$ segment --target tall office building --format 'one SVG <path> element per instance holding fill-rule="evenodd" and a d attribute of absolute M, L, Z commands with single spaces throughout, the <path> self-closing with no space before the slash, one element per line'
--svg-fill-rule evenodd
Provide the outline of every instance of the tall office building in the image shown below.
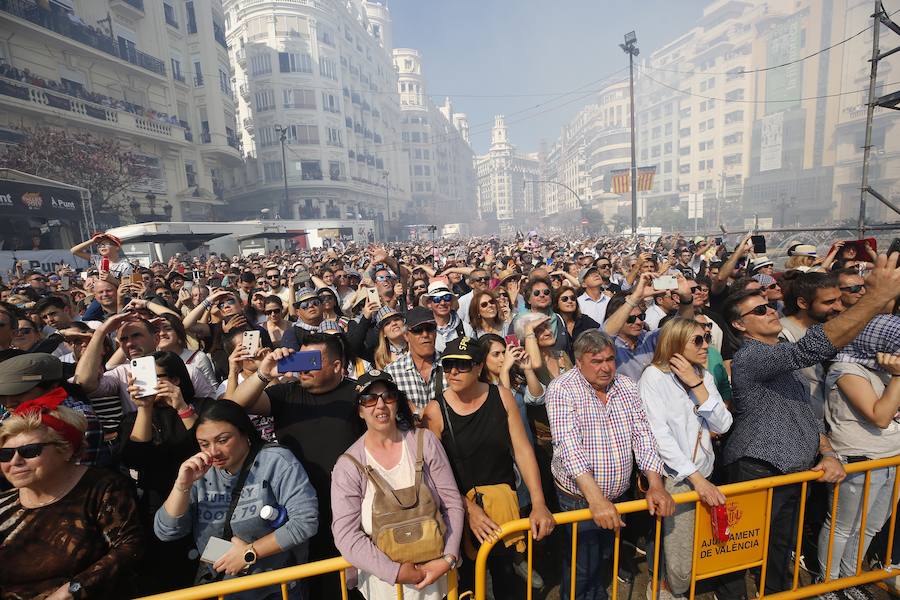
<path fill-rule="evenodd" d="M 409 202 L 408 163 L 400 137 L 400 107 L 397 82 L 391 56 L 391 19 L 385 3 L 357 0 L 284 3 L 274 0 L 225 0 L 227 38 L 232 54 L 239 94 L 238 107 L 241 137 L 248 161 L 229 195 L 231 213 L 237 217 L 257 217 L 263 212 L 282 218 L 373 218 L 383 226 L 389 225 L 399 235 L 399 221 Z M 287 191 L 284 184 L 286 167 Z"/>
<path fill-rule="evenodd" d="M 541 161 L 536 153 L 522 154 L 510 143 L 504 117 L 497 115 L 491 134 L 491 146 L 486 154 L 475 158 L 475 167 L 477 184 L 477 205 L 479 220 L 486 231 L 498 230 L 505 235 L 519 229 L 527 229 L 533 227 L 543 212 L 542 186 L 534 182 L 541 179 Z"/>
<path fill-rule="evenodd" d="M 448 97 L 441 106 L 436 106 L 428 96 L 421 57 L 417 50 L 404 48 L 393 49 L 394 68 L 398 74 L 401 116 L 401 136 L 404 149 L 409 160 L 409 177 L 412 200 L 409 210 L 409 218 L 416 224 L 442 224 L 474 220 L 474 154 L 468 141 L 468 121 L 465 114 L 455 112 Z"/>
<path fill-rule="evenodd" d="M 224 30 L 225 19 L 220 0 L 58 0 L 36 3 L 29 0 L 6 0 L 0 4 L 0 138 L 9 146 L 22 140 L 22 130 L 41 126 L 117 140 L 145 166 L 147 177 L 123 194 L 124 220 L 208 220 L 219 214 L 225 189 L 231 184 L 229 170 L 241 164 L 241 150 L 235 131 L 235 110 Z M 98 226 L 115 224 L 106 213 L 96 215 Z"/>

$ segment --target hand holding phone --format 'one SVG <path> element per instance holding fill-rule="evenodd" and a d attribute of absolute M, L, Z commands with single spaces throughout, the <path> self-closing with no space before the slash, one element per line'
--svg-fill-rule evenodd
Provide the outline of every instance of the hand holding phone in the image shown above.
<path fill-rule="evenodd" d="M 367 302 L 372 302 L 380 306 L 381 306 L 381 301 L 377 289 L 373 287 L 366 288 L 367 298 Z"/>
<path fill-rule="evenodd" d="M 153 356 L 147 356 L 131 360 L 131 374 L 135 378 L 134 385 L 140 389 L 138 396 L 141 398 L 151 396 L 155 394 L 158 381 L 157 377 L 155 360 Z"/>
<path fill-rule="evenodd" d="M 248 356 L 255 357 L 259 350 L 261 332 L 258 330 L 253 330 L 249 331 L 244 331 L 242 335 L 242 349 L 244 354 Z"/>
<path fill-rule="evenodd" d="M 656 291 L 665 291 L 678 289 L 678 282 L 675 276 L 669 275 L 663 275 L 653 279 L 653 289 Z"/>
<path fill-rule="evenodd" d="M 322 369 L 322 356 L 320 350 L 308 350 L 295 352 L 277 361 L 277 367 L 278 373 L 295 373 L 309 371 L 317 371 Z"/>

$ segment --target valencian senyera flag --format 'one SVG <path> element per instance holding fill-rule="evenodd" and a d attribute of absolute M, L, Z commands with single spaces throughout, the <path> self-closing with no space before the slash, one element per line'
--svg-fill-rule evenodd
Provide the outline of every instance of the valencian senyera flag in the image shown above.
<path fill-rule="evenodd" d="M 610 191 L 617 194 L 623 194 L 631 191 L 630 184 L 630 168 L 618 169 L 610 171 L 611 184 Z M 656 172 L 656 166 L 650 166 L 646 167 L 637 167 L 637 191 L 651 191 L 653 184 L 653 178 Z"/>

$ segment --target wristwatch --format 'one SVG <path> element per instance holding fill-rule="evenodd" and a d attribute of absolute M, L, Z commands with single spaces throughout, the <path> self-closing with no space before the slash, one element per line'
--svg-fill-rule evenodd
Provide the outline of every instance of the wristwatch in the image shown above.
<path fill-rule="evenodd" d="M 257 554 L 252 544 L 250 544 L 244 552 L 243 559 L 247 567 L 254 565 L 257 561 Z"/>
<path fill-rule="evenodd" d="M 844 464 L 843 458 L 837 453 L 832 450 L 830 451 L 819 452 L 823 458 L 828 457 L 832 458 Z"/>
<path fill-rule="evenodd" d="M 449 563 L 451 569 L 456 568 L 459 564 L 459 560 L 451 554 L 445 554 L 442 558 Z"/>
<path fill-rule="evenodd" d="M 81 584 L 77 581 L 73 581 L 69 583 L 68 590 L 69 594 L 72 596 L 73 600 L 80 600 L 83 596 L 83 588 Z"/>

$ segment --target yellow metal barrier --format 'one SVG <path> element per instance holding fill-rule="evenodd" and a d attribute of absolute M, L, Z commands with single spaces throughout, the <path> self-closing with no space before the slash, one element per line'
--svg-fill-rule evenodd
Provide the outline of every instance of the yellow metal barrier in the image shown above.
<path fill-rule="evenodd" d="M 341 592 L 343 600 L 347 600 L 346 569 L 353 568 L 351 564 L 341 557 L 337 557 L 296 566 L 221 581 L 145 597 L 139 600 L 205 600 L 215 598 L 222 600 L 227 595 L 270 586 L 280 586 L 283 600 L 288 599 L 288 583 L 295 581 L 336 572 L 340 573 Z M 448 574 L 448 591 L 447 600 L 459 600 L 456 570 L 451 570 Z M 397 584 L 397 600 L 403 600 L 402 586 Z"/>
<path fill-rule="evenodd" d="M 898 572 L 885 569 L 863 572 L 864 536 L 871 470 L 900 466 L 900 456 L 849 464 L 844 467 L 848 474 L 866 473 L 863 495 L 859 545 L 855 575 L 830 581 L 827 577 L 822 583 L 799 587 L 800 554 L 806 503 L 807 483 L 821 478 L 822 472 L 809 471 L 724 485 L 719 488 L 727 498 L 754 492 L 766 492 L 766 516 L 770 513 L 774 488 L 801 483 L 801 492 L 792 589 L 765 596 L 772 600 L 791 600 L 823 594 L 830 591 L 873 582 L 897 576 Z M 765 585 L 770 518 L 765 519 L 762 543 L 762 560 L 700 575 L 696 571 L 700 549 L 698 535 L 702 512 L 698 494 L 692 491 L 673 495 L 676 504 L 695 503 L 695 527 L 692 574 L 689 599 L 694 600 L 697 581 L 756 567 L 761 567 L 760 584 Z M 488 556 L 495 544 L 508 535 L 531 530 L 528 518 L 502 524 L 500 536 L 480 546 L 476 560 L 475 573 L 475 600 L 486 600 L 486 572 Z M 558 526 L 572 525 L 571 598 L 575 598 L 575 561 L 577 550 L 577 523 L 592 520 L 588 508 L 553 515 Z M 897 516 L 896 509 L 900 477 L 895 477 L 893 489 L 888 534 L 888 543 L 885 556 L 890 558 Z M 610 599 L 617 599 L 620 533 L 617 529 L 615 535 Z M 624 515 L 648 510 L 645 499 L 616 503 L 617 512 Z M 659 559 L 662 518 L 656 517 L 654 565 L 659 565 Z M 829 537 L 826 564 L 831 565 L 835 521 L 832 517 Z M 655 568 L 652 584 L 652 597 L 658 597 L 660 568 Z M 532 565 L 532 537 L 528 535 L 528 576 L 525 581 L 530 581 Z M 835 515 L 841 484 L 836 484 L 831 514 Z M 532 592 L 528 585 L 527 600 L 531 600 Z M 760 590 L 760 597 L 764 596 L 764 590 Z"/>

